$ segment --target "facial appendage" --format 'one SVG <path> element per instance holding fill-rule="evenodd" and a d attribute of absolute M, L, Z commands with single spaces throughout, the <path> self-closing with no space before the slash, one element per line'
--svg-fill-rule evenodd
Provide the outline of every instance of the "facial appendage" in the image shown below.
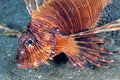
<path fill-rule="evenodd" d="M 20 48 L 18 50 L 18 55 L 16 59 L 17 63 L 17 67 L 20 68 L 25 68 L 32 67 L 37 68 L 41 63 L 50 64 L 45 60 L 47 60 L 50 54 L 50 52 L 46 52 L 51 50 L 51 47 L 49 44 L 47 45 L 43 43 L 42 44 L 42 39 L 41 41 L 37 40 L 33 34 L 29 31 L 26 32 L 24 32 L 20 38 Z M 47 50 L 47 48 L 50 48 L 50 49 Z"/>

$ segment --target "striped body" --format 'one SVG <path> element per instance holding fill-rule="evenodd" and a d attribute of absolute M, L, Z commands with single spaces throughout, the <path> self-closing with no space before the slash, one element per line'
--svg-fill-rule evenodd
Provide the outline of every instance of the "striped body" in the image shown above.
<path fill-rule="evenodd" d="M 104 27 L 106 30 L 106 25 L 102 28 L 100 28 L 96 26 L 99 19 L 99 17 L 102 11 L 107 5 L 107 4 L 111 3 L 111 0 L 50 0 L 41 6 L 37 6 L 37 9 L 35 10 L 31 8 L 28 11 L 32 17 L 31 22 L 27 25 L 27 29 L 20 38 L 20 47 L 18 51 L 17 63 L 19 68 L 23 68 L 32 67 L 36 68 L 42 63 L 49 65 L 48 61 L 46 60 L 51 59 L 62 52 L 65 53 L 73 65 L 76 66 L 83 68 L 85 67 L 86 62 L 89 62 L 97 66 L 106 68 L 107 66 L 102 65 L 101 62 L 113 62 L 113 60 L 106 60 L 102 55 L 101 57 L 100 53 L 112 54 L 111 53 L 107 53 L 104 48 L 100 47 L 98 44 L 104 43 L 107 42 L 103 39 L 99 38 L 92 34 L 90 33 L 98 33 L 104 31 Z M 89 31 L 85 33 L 90 35 L 84 35 L 78 34 L 85 31 Z M 29 0 L 25 0 L 26 2 L 27 7 L 31 7 L 28 3 Z M 108 28 L 108 29 L 112 30 L 110 24 Z M 78 33 L 77 36 L 76 37 L 76 33 Z M 38 1 L 39 3 L 39 0 L 35 0 Z"/>
<path fill-rule="evenodd" d="M 42 6 L 41 5 L 38 11 L 37 9 L 34 13 L 33 11 L 32 17 L 32 21 L 31 22 L 36 24 L 38 22 L 38 25 L 35 27 L 32 27 L 32 29 L 34 28 L 35 30 L 39 28 L 45 27 L 47 28 L 52 27 L 56 27 L 62 32 L 65 34 L 71 34 L 78 33 L 78 32 L 93 28 L 95 28 L 97 22 L 101 12 L 106 5 L 106 3 L 101 2 L 104 0 L 50 0 L 50 1 L 46 3 Z M 38 21 L 39 19 L 41 21 Z M 41 24 L 42 26 L 40 26 Z"/>

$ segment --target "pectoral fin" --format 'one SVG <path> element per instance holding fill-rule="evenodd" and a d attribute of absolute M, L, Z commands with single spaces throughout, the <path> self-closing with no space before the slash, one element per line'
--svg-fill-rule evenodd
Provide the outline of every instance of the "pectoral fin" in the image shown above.
<path fill-rule="evenodd" d="M 107 41 L 101 38 L 97 37 L 94 35 L 88 35 L 86 36 L 80 36 L 79 39 L 76 39 L 71 37 L 67 37 L 65 38 L 64 36 L 64 39 L 58 40 L 62 43 L 57 43 L 57 50 L 64 52 L 67 56 L 73 65 L 79 67 L 84 68 L 86 67 L 86 63 L 89 62 L 97 66 L 105 68 L 109 67 L 106 65 L 101 64 L 104 63 L 114 62 L 114 60 L 109 60 L 107 59 L 103 56 L 100 54 L 112 54 L 111 52 L 107 52 L 104 48 L 99 46 L 99 43 L 106 43 Z"/>

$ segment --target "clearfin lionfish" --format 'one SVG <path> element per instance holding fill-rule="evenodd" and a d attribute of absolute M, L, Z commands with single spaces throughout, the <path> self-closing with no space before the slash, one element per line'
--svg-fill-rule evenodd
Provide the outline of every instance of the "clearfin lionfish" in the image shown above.
<path fill-rule="evenodd" d="M 26 4 L 26 7 L 28 11 L 31 16 L 31 20 L 27 26 L 27 30 L 21 34 L 20 39 L 20 47 L 18 50 L 17 62 L 17 66 L 20 68 L 25 68 L 32 67 L 36 68 L 41 64 L 43 63 L 48 65 L 50 64 L 46 60 L 51 59 L 62 52 L 65 53 L 68 58 L 73 65 L 79 67 L 84 68 L 87 62 L 89 62 L 95 65 L 101 67 L 105 68 L 109 67 L 106 65 L 102 65 L 102 62 L 112 62 L 115 60 L 108 60 L 103 56 L 100 54 L 112 54 L 111 52 L 107 52 L 104 48 L 99 46 L 99 44 L 104 43 L 107 41 L 103 39 L 96 36 L 95 34 L 102 32 L 114 31 L 120 29 L 120 20 L 117 20 L 113 22 L 106 24 L 102 26 L 98 26 L 97 24 L 99 21 L 102 11 L 107 5 L 112 3 L 112 0 L 47 0 L 42 6 L 40 3 L 41 0 L 24 0 Z"/>

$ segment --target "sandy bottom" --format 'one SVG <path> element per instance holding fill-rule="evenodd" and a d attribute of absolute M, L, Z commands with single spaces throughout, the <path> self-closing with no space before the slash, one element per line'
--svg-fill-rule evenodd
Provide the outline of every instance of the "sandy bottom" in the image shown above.
<path fill-rule="evenodd" d="M 114 31 L 116 32 L 102 33 L 97 35 L 99 36 L 108 39 L 112 40 L 113 42 L 114 43 L 102 45 L 109 51 L 114 52 L 118 52 L 118 54 L 116 54 L 108 56 L 110 59 L 114 59 L 116 61 L 107 65 L 111 66 L 107 69 L 99 68 L 100 67 L 95 67 L 95 69 L 89 68 L 90 69 L 85 69 L 75 68 L 69 61 L 65 63 L 59 64 L 59 65 L 54 63 L 53 61 L 50 61 L 51 66 L 43 65 L 40 66 L 38 71 L 37 72 L 33 69 L 32 68 L 26 69 L 18 69 L 16 66 L 15 62 L 15 58 L 17 54 L 15 50 L 19 46 L 18 41 L 19 40 L 15 37 L 0 36 L 0 80 L 120 80 L 120 56 L 119 52 L 120 48 L 120 31 Z M 26 8 L 25 10 L 25 5 L 23 0 L 0 0 L 0 24 L 6 24 L 14 29 L 20 30 L 23 27 L 30 21 L 30 17 L 28 14 Z M 120 18 L 120 10 L 119 5 L 120 7 L 120 1 L 118 0 L 114 0 L 112 5 L 108 6 L 109 9 L 104 10 L 103 13 L 105 13 L 103 17 L 104 19 L 98 24 L 104 24 L 106 23 L 117 19 Z M 0 30 L 1 34 L 2 32 L 2 30 Z M 107 15 L 110 14 L 109 16 Z"/>

